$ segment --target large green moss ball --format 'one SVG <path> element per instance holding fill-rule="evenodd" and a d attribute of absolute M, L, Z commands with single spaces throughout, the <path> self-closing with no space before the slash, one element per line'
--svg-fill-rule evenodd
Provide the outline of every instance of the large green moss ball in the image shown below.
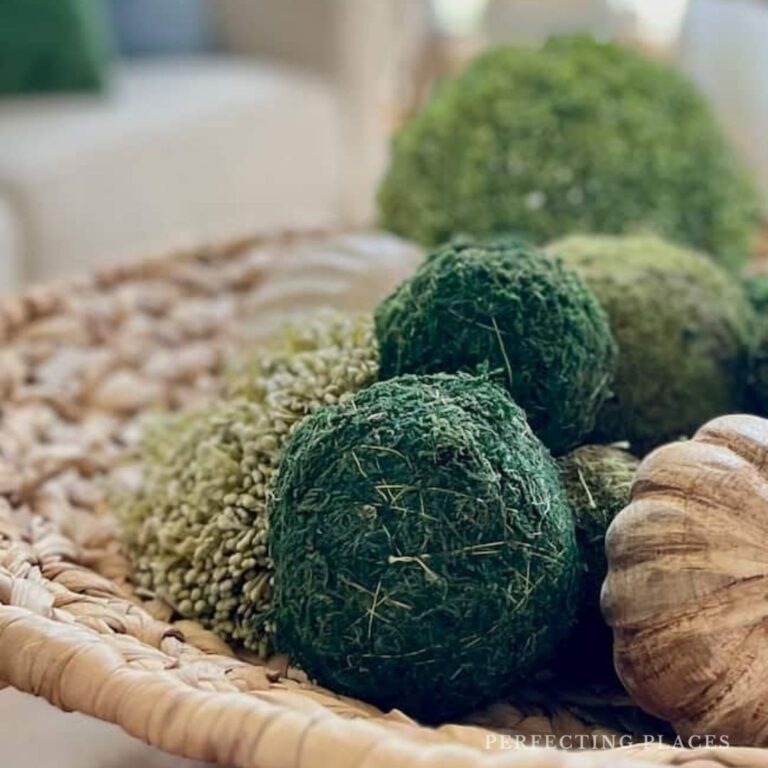
<path fill-rule="evenodd" d="M 380 351 L 380 377 L 386 378 L 403 374 L 488 370 L 505 384 L 515 401 L 524 409 L 532 429 L 554 453 L 564 453 L 592 429 L 597 412 L 608 395 L 615 365 L 615 347 L 606 316 L 593 295 L 575 272 L 522 241 L 507 239 L 481 244 L 458 240 L 432 253 L 417 272 L 376 309 L 375 322 Z"/>
<path fill-rule="evenodd" d="M 462 374 L 401 378 L 375 384 L 340 405 L 319 410 L 303 423 L 287 444 L 280 467 L 272 513 L 272 553 L 275 565 L 277 646 L 316 679 L 332 689 L 432 721 L 460 713 L 497 696 L 546 661 L 569 626 L 575 607 L 577 560 L 573 523 L 554 461 L 528 426 L 523 413 L 502 389 L 489 381 Z"/>
<path fill-rule="evenodd" d="M 595 432 L 596 442 L 628 440 L 639 452 L 692 433 L 710 418 L 746 407 L 746 384 L 754 322 L 753 314 L 740 284 L 711 261 L 697 253 L 653 237 L 574 236 L 552 244 L 549 249 L 580 273 L 606 310 L 619 348 L 619 361 L 612 396 L 599 412 Z"/>
<path fill-rule="evenodd" d="M 633 478 L 639 462 L 635 457 L 618 447 L 599 445 L 587 445 L 578 448 L 558 460 L 561 477 L 575 522 L 577 543 L 584 568 L 577 619 L 567 641 L 558 657 L 558 668 L 565 677 L 583 679 L 607 679 L 613 675 L 612 650 L 612 632 L 603 619 L 600 610 L 600 593 L 607 571 L 607 561 L 605 551 L 605 537 L 608 527 L 616 515 L 629 503 Z"/>
<path fill-rule="evenodd" d="M 379 193 L 381 219 L 385 228 L 432 246 L 459 232 L 480 236 L 510 231 L 521 232 L 539 242 L 577 232 L 624 233 L 646 229 L 711 253 L 725 265 L 737 267 L 744 259 L 758 219 L 757 195 L 727 146 L 703 97 L 676 72 L 637 53 L 586 38 L 553 38 L 540 50 L 506 47 L 483 53 L 460 76 L 443 84 L 423 109 L 403 127 L 394 139 L 391 166 Z"/>

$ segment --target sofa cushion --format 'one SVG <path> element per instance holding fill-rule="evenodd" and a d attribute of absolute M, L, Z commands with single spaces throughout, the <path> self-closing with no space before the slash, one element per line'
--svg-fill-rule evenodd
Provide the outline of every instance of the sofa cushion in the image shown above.
<path fill-rule="evenodd" d="M 109 61 L 108 28 L 100 0 L 3 0 L 0 4 L 0 94 L 41 93 L 40 92 L 99 89 L 104 85 Z"/>
<path fill-rule="evenodd" d="M 108 6 L 114 29 L 114 34 L 120 53 L 127 56 L 201 52 L 213 48 L 214 34 L 212 14 L 215 4 L 206 0 L 114 0 L 109 0 Z"/>
<path fill-rule="evenodd" d="M 0 194 L 11 198 L 22 220 L 25 248 L 25 269 L 28 278 L 79 273 L 98 265 L 278 228 L 326 226 L 336 222 L 339 195 L 340 133 L 336 94 L 328 83 L 254 61 L 223 57 L 199 57 L 187 59 L 134 60 L 120 67 L 111 94 L 102 97 L 29 100 L 0 102 Z"/>
<path fill-rule="evenodd" d="M 0 195 L 0 296 L 10 294 L 18 290 L 20 286 L 21 251 L 21 238 L 16 213 L 9 200 L 4 200 Z"/>

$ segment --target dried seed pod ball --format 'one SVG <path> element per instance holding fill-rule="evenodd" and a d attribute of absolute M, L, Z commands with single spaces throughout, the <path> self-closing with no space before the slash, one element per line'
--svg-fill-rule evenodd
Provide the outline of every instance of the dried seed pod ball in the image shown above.
<path fill-rule="evenodd" d="M 256 350 L 230 367 L 226 375 L 225 394 L 229 397 L 243 397 L 252 402 L 268 404 L 278 411 L 288 409 L 287 418 L 291 423 L 306 413 L 303 406 L 302 392 L 309 382 L 314 389 L 327 387 L 323 394 L 324 404 L 333 404 L 335 396 L 342 396 L 372 382 L 378 374 L 378 350 L 374 335 L 372 316 L 365 314 L 350 314 L 329 310 L 322 310 L 298 323 L 286 323 L 273 344 Z M 294 394 L 298 396 L 298 409 L 292 405 Z"/>
<path fill-rule="evenodd" d="M 575 272 L 521 240 L 507 239 L 484 243 L 458 240 L 433 252 L 415 274 L 377 308 L 375 320 L 380 352 L 381 379 L 408 373 L 420 374 L 488 370 L 505 384 L 515 401 L 524 409 L 532 429 L 554 453 L 562 453 L 578 443 L 592 428 L 598 410 L 609 393 L 617 353 L 607 319 L 598 302 Z"/>
<path fill-rule="evenodd" d="M 321 683 L 335 690 L 432 721 L 465 711 L 496 696 L 546 662 L 574 615 L 578 566 L 573 523 L 553 459 L 531 431 L 522 412 L 504 390 L 489 381 L 464 374 L 405 377 L 374 384 L 338 406 L 318 410 L 297 429 L 286 446 L 275 487 L 271 549 L 275 564 L 277 646 Z"/>
<path fill-rule="evenodd" d="M 754 317 L 741 286 L 708 258 L 655 237 L 572 236 L 553 244 L 547 249 L 578 271 L 607 311 L 620 353 L 612 397 L 606 402 L 597 418 L 595 440 L 606 442 L 628 440 L 639 453 L 659 444 L 691 434 L 712 416 L 744 409 L 746 398 L 746 383 L 753 329 Z"/>
<path fill-rule="evenodd" d="M 264 421 L 261 409 L 243 400 L 226 401 L 207 409 L 175 418 L 165 417 L 146 427 L 141 447 L 143 479 L 140 488 L 117 497 L 114 510 L 121 523 L 122 540 L 133 562 L 133 577 L 142 594 L 164 599 L 186 618 L 195 619 L 227 639 L 241 640 L 252 649 L 265 653 L 267 633 L 264 617 L 271 606 L 271 568 L 267 551 L 267 522 L 262 489 L 276 464 L 276 436 Z"/>
<path fill-rule="evenodd" d="M 268 554 L 267 494 L 284 442 L 298 423 L 316 408 L 339 401 L 376 378 L 377 354 L 373 341 L 371 319 L 329 314 L 305 322 L 301 330 L 287 328 L 272 350 L 256 352 L 229 374 L 230 398 L 193 414 L 162 417 L 146 429 L 142 445 L 143 483 L 136 491 L 117 494 L 115 506 L 140 590 L 168 601 L 185 617 L 195 619 L 224 638 L 238 642 L 263 655 L 267 653 L 272 629 L 268 619 L 272 603 L 272 566 Z"/>
<path fill-rule="evenodd" d="M 538 50 L 505 46 L 480 55 L 462 74 L 440 86 L 431 100 L 394 138 L 391 166 L 378 195 L 383 227 L 428 245 L 437 244 L 460 232 L 482 237 L 506 231 L 523 232 L 539 243 L 574 232 L 624 233 L 647 229 L 710 253 L 725 266 L 737 268 L 744 261 L 759 218 L 756 193 L 727 144 L 702 95 L 673 69 L 625 49 L 586 38 L 554 38 Z"/>
<path fill-rule="evenodd" d="M 633 455 L 617 447 L 601 445 L 585 445 L 558 459 L 561 478 L 575 522 L 577 544 L 585 570 L 582 578 L 580 603 L 575 624 L 558 657 L 558 667 L 563 675 L 573 678 L 605 679 L 614 675 L 612 656 L 612 635 L 600 612 L 600 591 L 607 572 L 607 560 L 605 552 L 605 538 L 608 527 L 616 515 L 629 503 L 632 481 L 639 462 Z"/>

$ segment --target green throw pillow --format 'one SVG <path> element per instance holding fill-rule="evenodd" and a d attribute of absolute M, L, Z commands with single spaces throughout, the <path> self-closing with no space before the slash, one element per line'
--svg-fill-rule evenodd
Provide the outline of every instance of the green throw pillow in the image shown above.
<path fill-rule="evenodd" d="M 98 90 L 104 86 L 109 62 L 109 38 L 102 0 L 0 0 L 0 94 L 12 94 Z"/>

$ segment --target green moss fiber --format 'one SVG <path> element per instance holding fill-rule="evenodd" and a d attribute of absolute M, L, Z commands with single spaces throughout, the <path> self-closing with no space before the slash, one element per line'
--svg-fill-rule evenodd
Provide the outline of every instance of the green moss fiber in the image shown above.
<path fill-rule="evenodd" d="M 745 409 L 747 375 L 755 321 L 741 285 L 705 257 L 654 237 L 573 236 L 552 244 L 548 250 L 578 271 L 606 309 L 619 350 L 619 363 L 613 387 L 614 393 L 599 412 L 594 437 L 596 442 L 629 441 L 638 452 L 692 433 L 712 417 Z"/>
<path fill-rule="evenodd" d="M 760 315 L 768 315 L 768 274 L 755 274 L 746 276 L 742 280 L 747 297 L 755 311 Z"/>
<path fill-rule="evenodd" d="M 432 253 L 416 273 L 376 309 L 375 321 L 381 359 L 380 377 L 387 378 L 404 373 L 424 373 L 488 370 L 502 382 L 525 412 L 532 429 L 554 453 L 564 453 L 592 429 L 597 412 L 608 395 L 614 369 L 616 352 L 606 316 L 593 295 L 575 272 L 522 241 L 509 239 L 482 244 L 459 240 Z"/>
<path fill-rule="evenodd" d="M 612 446 L 588 445 L 576 449 L 558 460 L 561 478 L 575 522 L 577 543 L 584 568 L 581 589 L 581 598 L 575 624 L 558 658 L 558 668 L 566 677 L 584 679 L 605 679 L 613 674 L 612 649 L 612 634 L 602 617 L 600 610 L 600 591 L 607 572 L 607 562 L 605 552 L 605 534 L 614 517 L 629 503 L 631 484 L 639 461 L 626 451 Z"/>
<path fill-rule="evenodd" d="M 277 335 L 272 346 L 247 355 L 227 373 L 227 397 L 193 413 L 159 416 L 147 423 L 141 447 L 142 481 L 138 488 L 115 491 L 113 505 L 121 524 L 123 542 L 133 561 L 135 582 L 142 594 L 162 598 L 186 618 L 195 619 L 224 638 L 263 654 L 268 653 L 272 629 L 268 619 L 272 605 L 272 564 L 268 554 L 269 527 L 267 498 L 283 445 L 304 416 L 322 406 L 338 402 L 375 379 L 378 359 L 370 317 L 351 317 L 332 313 L 305 320 L 300 327 L 289 327 Z"/>
<path fill-rule="evenodd" d="M 573 523 L 553 459 L 529 429 L 523 414 L 504 391 L 487 380 L 461 375 L 407 376 L 375 384 L 336 407 L 321 409 L 305 420 L 286 446 L 276 484 L 272 513 L 272 553 L 275 565 L 277 646 L 323 685 L 387 708 L 396 707 L 425 720 L 435 721 L 464 711 L 500 695 L 506 687 L 527 677 L 546 661 L 569 625 L 574 612 L 578 566 Z"/>
<path fill-rule="evenodd" d="M 760 274 L 746 277 L 743 282 L 749 300 L 755 312 L 756 318 L 756 327 L 755 344 L 751 361 L 749 380 L 750 410 L 754 413 L 761 416 L 768 416 L 768 275 Z"/>
<path fill-rule="evenodd" d="M 736 267 L 744 261 L 758 220 L 757 195 L 727 146 L 703 97 L 673 69 L 616 46 L 582 38 L 553 38 L 540 50 L 505 46 L 480 55 L 460 76 L 444 83 L 425 107 L 400 130 L 393 143 L 391 166 L 379 192 L 380 217 L 386 229 L 433 246 L 460 232 L 480 236 L 509 231 L 522 232 L 538 242 L 578 232 L 624 233 L 649 230 L 708 252 L 727 267 Z"/>

